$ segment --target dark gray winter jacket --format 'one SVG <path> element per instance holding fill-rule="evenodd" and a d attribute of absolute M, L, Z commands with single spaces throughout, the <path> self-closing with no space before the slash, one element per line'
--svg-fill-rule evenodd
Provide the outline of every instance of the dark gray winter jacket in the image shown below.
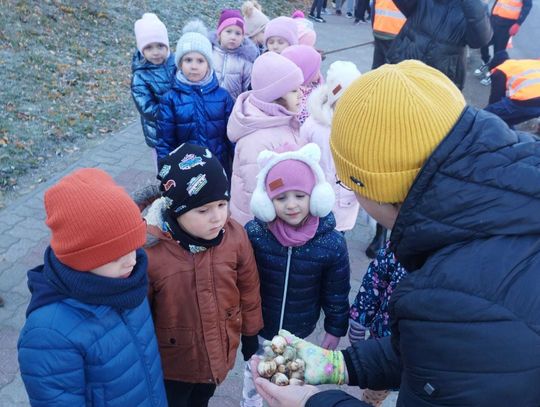
<path fill-rule="evenodd" d="M 387 56 L 390 63 L 397 63 L 407 59 L 414 59 L 419 60 L 439 70 L 449 77 L 461 90 L 464 86 L 466 62 L 466 46 L 473 48 L 479 48 L 488 44 L 492 35 L 492 30 L 486 8 L 481 0 L 394 0 L 395 4 L 408 19 L 398 35 L 394 40 Z"/>
<path fill-rule="evenodd" d="M 351 383 L 373 389 L 400 388 L 398 407 L 464 406 L 479 407 L 540 407 L 540 168 L 540 141 L 535 135 L 512 131 L 499 117 L 468 106 L 453 129 L 432 154 L 418 175 L 401 209 L 391 236 L 391 245 L 401 264 L 410 271 L 392 294 L 390 309 L 392 336 L 378 340 L 362 341 L 344 351 Z M 328 395 L 313 396 L 306 406 L 360 406 L 353 400 L 329 402 Z"/>

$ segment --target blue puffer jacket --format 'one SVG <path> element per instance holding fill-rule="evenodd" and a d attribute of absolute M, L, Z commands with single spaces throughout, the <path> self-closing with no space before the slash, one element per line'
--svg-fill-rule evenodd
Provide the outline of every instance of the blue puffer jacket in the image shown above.
<path fill-rule="evenodd" d="M 535 135 L 512 131 L 500 118 L 468 106 L 455 126 L 423 166 L 402 206 L 391 236 L 392 247 L 398 259 L 410 272 L 398 285 L 390 300 L 391 338 L 359 342 L 347 350 L 349 377 L 354 384 L 375 389 L 395 387 L 401 383 L 398 406 L 413 407 L 451 406 L 502 407 L 510 406 L 529 407 L 540 406 L 540 232 L 540 141 Z M 319 404 L 314 396 L 306 406 L 337 406 L 321 397 Z"/>
<path fill-rule="evenodd" d="M 156 129 L 156 123 L 159 106 L 159 98 L 171 89 L 173 82 L 176 69 L 172 53 L 165 63 L 161 65 L 155 65 L 145 60 L 140 52 L 136 51 L 132 59 L 132 70 L 131 93 L 136 106 L 141 118 L 141 123 L 146 144 L 151 147 L 155 147 L 157 142 Z"/>
<path fill-rule="evenodd" d="M 158 120 L 158 142 L 156 146 L 158 158 L 162 158 L 178 147 L 182 143 L 187 142 L 207 147 L 220 161 L 229 176 L 231 172 L 231 164 L 234 152 L 233 147 L 227 136 L 227 123 L 234 103 L 228 92 L 220 86 L 214 73 L 211 82 L 204 86 L 188 85 L 175 79 L 173 88 L 161 98 Z"/>
<path fill-rule="evenodd" d="M 120 310 L 104 305 L 92 305 L 61 295 L 50 286 L 43 272 L 43 267 L 50 267 L 47 263 L 29 272 L 29 285 L 32 289 L 32 301 L 29 308 L 30 313 L 20 336 L 18 345 L 21 374 L 32 406 L 97 406 L 120 407 L 132 406 L 153 407 L 167 407 L 167 402 L 164 387 L 160 358 L 148 301 L 145 297 L 141 304 L 132 309 Z"/>
<path fill-rule="evenodd" d="M 347 247 L 343 235 L 335 230 L 335 217 L 331 214 L 321 219 L 315 236 L 303 246 L 288 248 L 281 245 L 267 227 L 267 224 L 257 219 L 248 222 L 245 227 L 254 250 L 260 277 L 262 307 L 264 327 L 259 334 L 270 340 L 278 331 L 283 300 L 288 258 L 290 255 L 290 265 L 283 328 L 300 337 L 306 337 L 314 331 L 322 308 L 325 314 L 324 328 L 326 332 L 338 337 L 345 336 L 348 326 L 348 297 L 350 289 L 350 273 Z"/>

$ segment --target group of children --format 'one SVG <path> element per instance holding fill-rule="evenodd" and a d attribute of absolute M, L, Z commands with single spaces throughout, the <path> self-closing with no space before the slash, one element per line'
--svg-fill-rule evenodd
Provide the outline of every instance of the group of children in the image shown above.
<path fill-rule="evenodd" d="M 137 50 L 133 58 L 132 94 L 140 114 L 145 138 L 155 155 L 159 191 L 139 202 L 139 208 L 104 171 L 83 168 L 65 177 L 45 194 L 45 206 L 52 237 L 43 265 L 28 272 L 32 297 L 18 347 L 22 377 L 33 405 L 68 404 L 162 406 L 205 406 L 234 364 L 239 344 L 245 361 L 262 349 L 262 340 L 272 338 L 282 327 L 303 338 L 312 333 L 323 309 L 325 334 L 320 346 L 334 350 L 349 329 L 349 319 L 369 328 L 372 320 L 387 322 L 375 306 L 367 306 L 363 289 L 353 307 L 349 309 L 350 269 L 344 233 L 354 227 L 360 208 L 354 193 L 339 186 L 329 146 L 330 130 L 334 108 L 342 93 L 361 74 L 352 62 L 333 62 L 324 81 L 320 70 L 321 56 L 313 47 L 316 35 L 302 14 L 268 20 L 256 2 L 247 1 L 240 10 L 222 10 L 215 33 L 209 34 L 201 21 L 191 21 L 184 28 L 173 55 L 170 50 L 166 27 L 155 14 L 148 13 L 135 23 Z M 246 363 L 242 406 L 263 406 Z M 372 327 L 371 336 L 383 336 L 389 333 Z M 382 256 L 392 256 L 386 247 Z"/>

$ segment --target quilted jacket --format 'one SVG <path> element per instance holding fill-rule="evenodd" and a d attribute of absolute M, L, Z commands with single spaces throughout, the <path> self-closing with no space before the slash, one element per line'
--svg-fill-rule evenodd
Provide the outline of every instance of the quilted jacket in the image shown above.
<path fill-rule="evenodd" d="M 140 52 L 136 51 L 132 59 L 132 70 L 131 93 L 137 109 L 140 114 L 141 123 L 146 144 L 151 147 L 155 147 L 157 142 L 156 133 L 156 125 L 157 115 L 159 108 L 159 98 L 171 89 L 173 82 L 176 69 L 172 53 L 163 65 L 155 65 L 145 60 Z"/>
<path fill-rule="evenodd" d="M 331 214 L 321 219 L 315 236 L 303 246 L 291 248 L 284 247 L 278 242 L 265 223 L 255 218 L 245 226 L 254 250 L 261 283 L 261 293 L 264 328 L 259 334 L 268 340 L 278 333 L 282 306 L 285 297 L 285 310 L 283 327 L 298 336 L 305 337 L 312 333 L 319 318 L 321 309 L 325 312 L 324 327 L 325 331 L 340 338 L 346 334 L 348 326 L 348 296 L 350 289 L 350 273 L 347 247 L 343 235 L 335 230 L 335 217 Z M 288 273 L 288 287 L 285 293 L 285 282 Z M 288 259 L 290 262 L 290 267 L 287 274 Z"/>

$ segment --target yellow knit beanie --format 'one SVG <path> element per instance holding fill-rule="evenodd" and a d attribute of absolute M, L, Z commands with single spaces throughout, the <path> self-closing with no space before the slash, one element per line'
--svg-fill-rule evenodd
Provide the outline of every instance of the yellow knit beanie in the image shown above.
<path fill-rule="evenodd" d="M 349 86 L 337 104 L 333 119 L 330 145 L 335 162 L 338 177 L 347 185 L 364 197 L 378 202 L 393 203 L 403 202 L 418 172 L 430 155 L 452 128 L 460 116 L 466 103 L 458 88 L 441 72 L 416 60 L 407 60 L 395 65 L 385 65 L 361 76 Z"/>

